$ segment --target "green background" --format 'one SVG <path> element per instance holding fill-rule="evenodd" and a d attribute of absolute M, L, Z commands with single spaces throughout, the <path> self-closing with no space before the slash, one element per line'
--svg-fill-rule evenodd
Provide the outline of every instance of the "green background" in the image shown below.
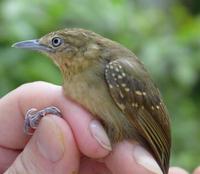
<path fill-rule="evenodd" d="M 159 87 L 170 112 L 172 123 L 173 143 L 171 165 L 177 165 L 192 171 L 200 162 L 200 83 L 200 1 L 196 0 L 137 0 L 61 0 L 54 1 L 39 0 L 0 0 L 0 96 L 3 96 L 20 85 L 29 82 L 41 80 L 51 82 L 57 84 L 62 84 L 61 76 L 57 68 L 51 61 L 41 54 L 22 50 L 15 49 L 10 47 L 13 42 L 24 40 L 37 38 L 51 31 L 67 27 L 79 27 L 92 30 L 104 36 L 117 41 L 129 48 L 143 61 L 155 81 Z"/>

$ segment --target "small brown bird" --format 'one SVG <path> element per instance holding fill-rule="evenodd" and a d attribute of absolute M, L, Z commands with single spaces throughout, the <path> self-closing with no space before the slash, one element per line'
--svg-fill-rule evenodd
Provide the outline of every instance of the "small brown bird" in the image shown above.
<path fill-rule="evenodd" d="M 118 43 L 103 37 L 93 32 L 82 29 L 64 29 L 58 31 L 52 32 L 39 39 L 19 42 L 12 46 L 19 48 L 25 48 L 40 51 L 46 54 L 57 64 L 61 71 L 64 79 L 63 88 L 66 96 L 69 96 L 91 112 L 94 116 L 100 120 L 104 126 L 112 143 L 116 143 L 125 139 L 132 139 L 136 140 L 150 152 L 156 160 L 161 168 L 164 174 L 168 173 L 170 153 L 171 141 L 169 115 L 163 102 L 159 91 L 152 81 L 144 66 L 132 52 Z M 45 113 L 54 111 L 56 113 L 60 112 L 54 108 L 48 108 L 40 112 L 36 113 L 31 117 L 28 113 L 25 125 L 26 132 L 30 127 L 35 128 L 39 120 Z"/>

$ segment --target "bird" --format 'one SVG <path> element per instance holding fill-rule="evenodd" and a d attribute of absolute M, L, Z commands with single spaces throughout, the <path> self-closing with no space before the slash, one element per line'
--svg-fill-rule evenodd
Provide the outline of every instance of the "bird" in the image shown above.
<path fill-rule="evenodd" d="M 35 50 L 46 54 L 59 68 L 63 77 L 63 85 L 64 95 L 75 101 L 92 113 L 94 117 L 100 120 L 105 129 L 112 144 L 125 140 L 136 140 L 146 149 L 150 152 L 157 162 L 164 174 L 168 173 L 170 157 L 171 141 L 170 119 L 169 114 L 158 88 L 154 83 L 149 73 L 146 69 L 144 65 L 137 57 L 134 53 L 119 43 L 115 42 L 96 33 L 85 29 L 77 28 L 67 28 L 55 31 L 47 34 L 38 39 L 22 41 L 14 44 L 13 47 Z M 37 128 L 39 117 L 45 116 L 45 111 L 51 113 L 51 110 L 59 115 L 59 111 L 52 107 L 42 111 L 33 110 L 26 116 L 25 127 L 26 132 L 30 128 Z M 35 114 L 30 115 L 31 112 Z"/>

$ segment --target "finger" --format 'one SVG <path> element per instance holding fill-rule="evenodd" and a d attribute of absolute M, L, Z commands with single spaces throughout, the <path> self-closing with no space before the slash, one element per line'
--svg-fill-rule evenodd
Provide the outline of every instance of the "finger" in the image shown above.
<path fill-rule="evenodd" d="M 8 149 L 1 147 L 0 148 L 0 173 L 3 173 L 6 169 L 7 171 L 7 168 L 11 165 L 18 155 L 19 155 L 20 151 L 19 151 Z"/>
<path fill-rule="evenodd" d="M 134 142 L 132 143 L 125 141 L 124 142 L 117 144 L 113 149 L 112 153 L 105 159 L 105 163 L 112 173 L 119 174 L 141 173 L 144 174 L 162 174 L 162 172 L 160 168 L 156 162 L 150 154 L 142 147 L 138 144 Z"/>
<path fill-rule="evenodd" d="M 64 96 L 62 88 L 58 86 L 43 82 L 35 82 L 28 84 L 24 85 L 18 88 L 0 100 L 0 122 L 2 126 L 0 128 L 0 145 L 10 148 L 15 149 L 22 149 L 28 141 L 28 136 L 25 135 L 22 130 L 23 130 L 24 116 L 29 109 L 32 108 L 42 109 L 48 106 L 56 106 L 61 110 L 63 117 L 68 123 L 72 130 L 81 152 L 87 156 L 94 158 L 100 158 L 106 156 L 111 148 L 109 140 L 106 135 L 102 127 L 95 120 L 94 122 L 91 114 L 81 107 L 65 97 Z"/>
<path fill-rule="evenodd" d="M 23 151 L 18 157 L 11 167 L 4 174 L 10 173 L 8 174 L 19 174 L 23 173 L 36 174 L 34 173 L 41 174 L 70 174 L 78 172 L 79 162 L 79 153 L 71 131 L 69 127 L 64 120 L 55 116 L 51 115 L 46 117 L 42 119 L 40 124 L 38 128 L 33 136 Z"/>
<path fill-rule="evenodd" d="M 109 170 L 105 165 L 106 164 L 93 160 L 88 158 L 84 158 L 83 160 L 82 158 L 80 165 L 79 174 L 112 174 Z"/>
<path fill-rule="evenodd" d="M 169 172 L 169 174 L 189 174 L 187 171 L 179 167 L 170 167 Z"/>
<path fill-rule="evenodd" d="M 104 129 L 101 125 L 99 121 L 95 120 L 93 120 L 92 115 L 85 111 L 84 109 L 77 105 L 75 105 L 69 101 L 68 102 L 68 107 L 63 107 L 62 110 L 64 114 L 64 118 L 68 121 L 71 126 L 77 141 L 79 147 L 81 152 L 85 155 L 92 158 L 102 158 L 106 156 L 111 150 L 111 145 L 108 137 Z"/>
<path fill-rule="evenodd" d="M 194 170 L 193 174 L 200 174 L 200 166 L 198 167 Z"/>

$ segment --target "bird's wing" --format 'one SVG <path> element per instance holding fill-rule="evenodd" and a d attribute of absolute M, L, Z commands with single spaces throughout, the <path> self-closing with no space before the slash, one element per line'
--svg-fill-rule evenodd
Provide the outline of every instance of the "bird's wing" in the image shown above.
<path fill-rule="evenodd" d="M 122 111 L 129 121 L 133 124 L 140 135 L 140 142 L 146 147 L 148 147 L 148 149 L 157 161 L 161 168 L 164 174 L 167 173 L 169 167 L 170 149 L 171 143 L 169 119 L 168 114 L 159 92 L 153 83 L 149 76 L 147 72 L 139 61 L 133 61 L 133 59 L 129 59 L 118 59 L 111 62 L 106 65 L 105 70 L 105 77 L 111 95 L 116 104 Z"/>

